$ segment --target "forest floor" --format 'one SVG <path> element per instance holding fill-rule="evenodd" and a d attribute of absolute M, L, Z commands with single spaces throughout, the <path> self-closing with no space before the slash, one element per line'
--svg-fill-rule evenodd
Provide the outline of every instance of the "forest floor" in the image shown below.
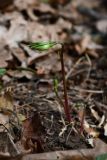
<path fill-rule="evenodd" d="M 11 154 L 14 156 L 20 150 L 25 153 L 39 153 L 62 150 L 94 148 L 94 141 L 97 137 L 106 144 L 107 142 L 107 2 L 99 0 L 90 1 L 82 0 L 65 0 L 47 1 L 43 0 L 39 1 L 33 0 L 16 0 L 11 4 L 3 9 L 0 5 L 1 10 L 0 15 L 0 68 L 6 68 L 6 73 L 0 77 L 1 83 L 0 106 L 0 153 L 6 155 Z M 57 47 L 47 51 L 40 52 L 29 48 L 28 44 L 31 42 L 48 41 L 64 42 L 64 56 L 65 72 L 67 87 L 68 100 L 70 109 L 71 123 L 68 123 L 64 112 L 62 103 L 64 102 L 63 88 L 60 59 Z M 58 95 L 55 94 L 53 81 L 56 77 L 58 81 Z M 13 151 L 9 150 L 10 142 L 11 140 L 17 147 Z M 7 142 L 7 136 L 9 139 L 9 145 Z"/>

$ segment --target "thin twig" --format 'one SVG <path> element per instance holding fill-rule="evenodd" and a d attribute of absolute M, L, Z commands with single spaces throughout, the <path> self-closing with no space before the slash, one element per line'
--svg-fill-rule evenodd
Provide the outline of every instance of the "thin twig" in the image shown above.
<path fill-rule="evenodd" d="M 68 72 L 66 76 L 66 80 L 67 80 L 74 70 L 84 58 L 85 57 L 80 57 L 82 58 L 79 58 L 76 62 L 73 67 L 72 66 L 69 72 Z"/>
<path fill-rule="evenodd" d="M 102 90 L 93 90 L 83 89 L 76 87 L 72 88 L 77 91 L 90 93 L 97 94 L 103 94 L 105 92 Z"/>
<path fill-rule="evenodd" d="M 89 66 L 87 75 L 85 81 L 88 79 L 89 79 L 91 70 L 92 64 L 90 57 L 89 57 L 87 53 L 85 56 L 88 62 Z"/>

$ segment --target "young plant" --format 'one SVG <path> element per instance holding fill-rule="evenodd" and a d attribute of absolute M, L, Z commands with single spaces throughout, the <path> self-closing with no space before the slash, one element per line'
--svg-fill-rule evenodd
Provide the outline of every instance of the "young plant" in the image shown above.
<path fill-rule="evenodd" d="M 62 77 L 63 83 L 64 97 L 64 103 L 63 107 L 64 105 L 64 110 L 66 117 L 67 120 L 70 124 L 71 120 L 70 109 L 68 103 L 67 90 L 65 76 L 64 60 L 63 58 L 64 44 L 59 42 L 53 42 L 49 41 L 47 42 L 40 42 L 30 43 L 29 47 L 34 50 L 42 51 L 47 50 L 53 47 L 58 44 L 62 47 L 61 48 L 59 52 L 61 65 Z"/>
<path fill-rule="evenodd" d="M 53 79 L 54 91 L 56 96 L 58 100 L 60 105 L 64 108 L 64 105 L 62 100 L 58 93 L 58 79 L 56 78 Z"/>

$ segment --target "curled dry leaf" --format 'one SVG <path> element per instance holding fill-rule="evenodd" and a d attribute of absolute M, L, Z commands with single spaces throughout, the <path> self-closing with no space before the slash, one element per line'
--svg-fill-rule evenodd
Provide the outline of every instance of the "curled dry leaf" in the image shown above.
<path fill-rule="evenodd" d="M 31 149 L 31 152 L 38 153 L 38 152 L 42 152 L 43 150 L 43 148 L 41 142 L 41 138 L 40 134 L 42 127 L 41 123 L 40 118 L 37 112 L 35 112 L 33 116 L 25 120 L 23 124 L 23 130 L 22 143 L 25 149 L 27 150 Z"/>
<path fill-rule="evenodd" d="M 79 42 L 75 44 L 75 48 L 78 53 L 78 54 L 82 55 L 80 54 L 86 53 L 91 56 L 96 57 L 94 58 L 98 58 L 99 55 L 98 54 L 96 51 L 98 49 L 103 49 L 103 46 L 95 43 L 96 42 L 93 42 L 90 35 L 88 34 L 84 35 L 81 39 L 80 41 L 79 39 Z"/>
<path fill-rule="evenodd" d="M 26 57 L 24 52 L 21 48 L 17 47 L 13 48 L 14 47 L 10 48 L 11 51 L 13 55 L 17 58 L 19 62 L 24 63 L 22 62 L 26 61 L 27 57 Z"/>

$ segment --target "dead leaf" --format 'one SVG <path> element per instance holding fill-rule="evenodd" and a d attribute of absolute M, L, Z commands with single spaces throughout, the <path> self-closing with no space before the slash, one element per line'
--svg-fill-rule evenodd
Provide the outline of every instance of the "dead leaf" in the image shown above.
<path fill-rule="evenodd" d="M 17 148 L 13 141 L 12 137 L 6 132 L 0 132 L 0 158 L 4 159 L 2 158 L 5 157 L 11 157 L 14 156 L 12 157 L 20 155 L 21 153 Z"/>
<path fill-rule="evenodd" d="M 2 113 L 0 113 L 0 132 L 3 132 L 5 130 L 7 132 L 6 128 L 8 129 L 9 128 L 9 116 L 5 114 Z M 4 126 L 6 126 L 4 127 Z M 7 127 L 5 128 L 5 127 Z"/>
<path fill-rule="evenodd" d="M 9 111 L 13 111 L 13 99 L 12 94 L 8 89 L 5 91 L 4 92 L 0 97 L 0 110 L 2 110 L 6 113 L 8 113 L 8 110 Z M 9 113 L 10 114 L 12 112 Z"/>
<path fill-rule="evenodd" d="M 11 61 L 13 58 L 9 50 L 8 52 L 4 47 L 5 46 L 4 41 L 0 40 L 0 44 L 1 42 L 0 47 L 0 68 L 4 68 L 8 66 L 8 61 Z"/>
<path fill-rule="evenodd" d="M 11 47 L 16 47 L 18 46 L 17 43 L 22 41 L 26 41 L 28 38 L 27 26 L 27 22 L 25 21 L 21 15 L 16 14 L 16 18 L 15 16 L 11 21 L 11 26 L 7 33 L 6 37 L 5 38 L 7 44 Z"/>
<path fill-rule="evenodd" d="M 97 129 L 96 128 L 92 128 L 85 119 L 84 121 L 84 129 L 88 134 L 89 135 L 95 138 L 97 138 L 99 136 L 99 132 L 95 130 Z"/>
<path fill-rule="evenodd" d="M 31 149 L 31 151 L 36 153 L 37 152 L 42 152 L 43 150 L 41 142 L 40 131 L 41 133 L 42 126 L 40 120 L 40 118 L 37 112 L 35 112 L 33 116 L 25 120 L 23 124 L 23 130 L 22 143 L 25 149 L 27 150 Z"/>
<path fill-rule="evenodd" d="M 20 11 L 20 10 L 27 9 L 33 6 L 33 7 L 37 5 L 38 5 L 39 2 L 35 0 L 29 0 L 31 1 L 27 0 L 26 1 L 24 0 L 15 0 L 14 4 L 16 8 Z"/>
<path fill-rule="evenodd" d="M 13 48 L 14 47 L 10 48 L 10 49 L 12 53 L 19 61 L 20 62 L 23 64 L 23 61 L 26 61 L 27 57 L 25 55 L 24 51 L 20 48 L 19 47 Z"/>
<path fill-rule="evenodd" d="M 93 116 L 96 120 L 100 121 L 101 118 L 100 117 L 98 114 L 97 110 L 96 112 L 95 109 L 92 107 L 90 107 L 91 112 Z"/>

